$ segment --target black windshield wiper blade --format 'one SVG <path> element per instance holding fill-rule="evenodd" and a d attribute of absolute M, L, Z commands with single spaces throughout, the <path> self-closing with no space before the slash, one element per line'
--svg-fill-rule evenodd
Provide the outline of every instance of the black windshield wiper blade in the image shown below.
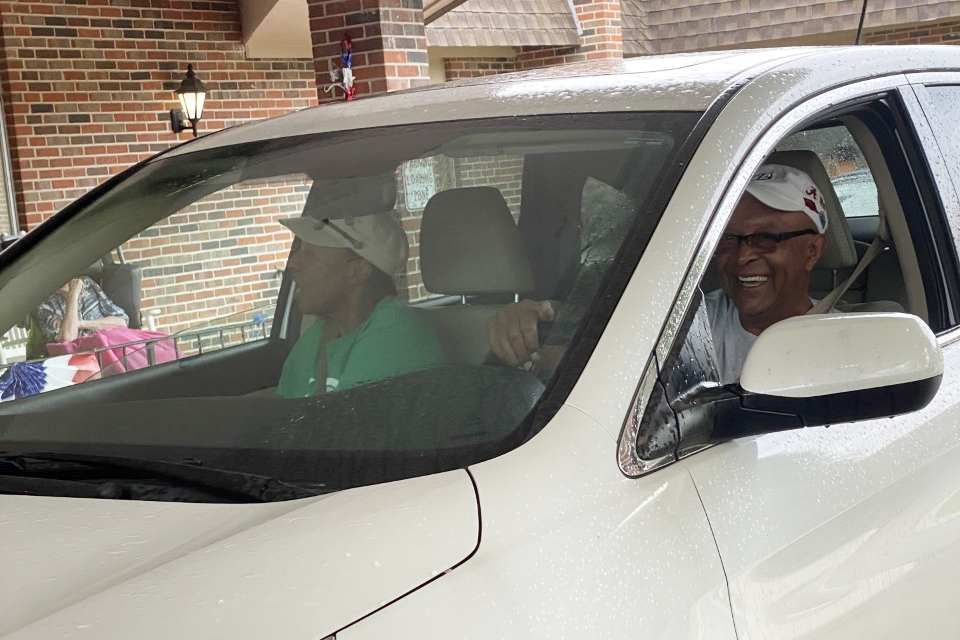
<path fill-rule="evenodd" d="M 39 452 L 0 455 L 0 491 L 22 493 L 42 492 L 46 495 L 66 495 L 79 497 L 128 498 L 124 490 L 125 484 L 131 480 L 161 480 L 176 486 L 199 489 L 227 500 L 243 502 L 269 502 L 317 496 L 319 492 L 269 477 L 184 463 L 159 460 L 87 454 Z M 48 478 L 43 476 L 47 472 L 54 476 L 66 468 L 85 468 L 99 472 L 105 479 L 98 483 Z M 32 481 L 44 487 L 34 485 L 33 490 L 17 490 L 28 485 Z M 67 485 L 88 485 L 92 491 L 78 487 L 71 491 Z"/>

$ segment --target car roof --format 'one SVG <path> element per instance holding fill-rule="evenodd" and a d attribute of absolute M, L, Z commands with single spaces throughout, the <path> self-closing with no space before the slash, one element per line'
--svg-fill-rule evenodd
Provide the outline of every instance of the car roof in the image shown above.
<path fill-rule="evenodd" d="M 771 88 L 771 100 L 794 89 L 798 82 L 823 89 L 862 79 L 905 72 L 939 70 L 960 70 L 960 46 L 901 46 L 801 47 L 702 52 L 586 62 L 464 80 L 364 98 L 349 102 L 329 103 L 285 115 L 233 127 L 191 141 L 166 153 L 166 157 L 260 140 L 344 130 L 419 123 L 547 114 L 649 111 L 702 111 L 726 92 L 763 77 Z M 772 73 L 780 77 L 779 81 L 770 82 Z"/>

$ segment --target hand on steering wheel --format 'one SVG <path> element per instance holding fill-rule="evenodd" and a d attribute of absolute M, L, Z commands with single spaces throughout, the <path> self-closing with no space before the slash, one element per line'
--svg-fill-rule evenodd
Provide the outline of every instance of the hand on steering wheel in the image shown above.
<path fill-rule="evenodd" d="M 537 301 L 527 299 L 507 305 L 487 320 L 487 332 L 488 342 L 492 351 L 501 361 L 512 366 L 530 369 L 537 358 L 537 353 L 540 348 L 539 340 L 538 323 L 554 320 L 555 314 L 553 306 L 549 300 Z"/>

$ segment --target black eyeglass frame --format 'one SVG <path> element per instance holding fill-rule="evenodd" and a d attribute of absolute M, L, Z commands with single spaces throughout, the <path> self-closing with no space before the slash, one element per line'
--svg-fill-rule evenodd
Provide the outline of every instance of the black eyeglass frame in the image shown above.
<path fill-rule="evenodd" d="M 775 251 L 782 242 L 789 239 L 805 235 L 818 235 L 818 231 L 811 229 L 801 230 L 775 234 L 764 232 L 744 235 L 734 234 L 723 234 L 720 238 L 715 254 L 730 253 L 739 250 L 741 245 L 745 244 L 756 251 L 763 253 L 769 253 Z M 736 248 L 730 244 L 730 240 L 736 240 Z"/>

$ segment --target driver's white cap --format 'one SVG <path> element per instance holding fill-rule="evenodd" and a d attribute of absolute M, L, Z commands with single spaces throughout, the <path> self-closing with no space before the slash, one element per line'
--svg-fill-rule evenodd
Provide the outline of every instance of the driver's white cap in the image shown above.
<path fill-rule="evenodd" d="M 777 164 L 765 164 L 760 167 L 747 186 L 746 191 L 766 206 L 785 212 L 802 212 L 812 220 L 818 233 L 824 233 L 828 225 L 825 203 L 820 190 L 807 173 L 796 168 Z"/>
<path fill-rule="evenodd" d="M 326 218 L 318 219 L 308 215 L 299 218 L 283 219 L 279 221 L 303 241 L 317 246 L 350 249 L 388 275 L 394 276 L 403 269 L 408 256 L 408 244 L 406 236 L 400 224 L 391 211 L 375 214 L 336 219 Z"/>

